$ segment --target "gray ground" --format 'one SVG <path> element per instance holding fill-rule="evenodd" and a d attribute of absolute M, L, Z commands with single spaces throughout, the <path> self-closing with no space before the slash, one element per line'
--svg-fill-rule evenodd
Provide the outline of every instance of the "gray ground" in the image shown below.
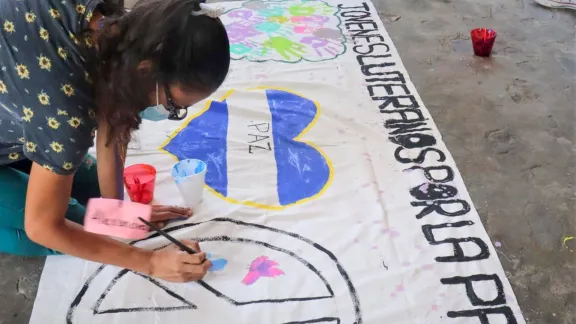
<path fill-rule="evenodd" d="M 574 112 L 576 108 L 576 55 L 575 38 L 576 12 L 550 10 L 539 7 L 530 0 L 389 0 L 375 2 L 412 78 L 439 128 L 462 173 L 474 202 L 493 241 L 501 243 L 500 257 L 528 322 L 532 324 L 576 324 L 576 240 L 568 243 L 575 252 L 562 247 L 562 238 L 569 235 L 576 236 L 575 175 L 576 136 Z M 0 324 L 28 322 L 44 260 L 0 255 Z M 493 59 L 479 59 L 472 55 L 467 32 L 477 26 L 490 26 L 499 32 Z"/>

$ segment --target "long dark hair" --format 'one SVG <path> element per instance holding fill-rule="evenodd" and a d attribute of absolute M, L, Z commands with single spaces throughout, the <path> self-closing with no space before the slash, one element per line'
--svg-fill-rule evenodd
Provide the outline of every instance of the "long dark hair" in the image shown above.
<path fill-rule="evenodd" d="M 139 113 L 149 105 L 149 94 L 154 91 L 156 82 L 167 85 L 178 84 L 185 90 L 212 93 L 223 83 L 228 72 L 230 63 L 229 40 L 225 29 L 219 19 L 214 19 L 204 15 L 192 15 L 201 9 L 198 0 L 140 0 L 131 11 L 127 12 L 123 9 L 123 0 L 105 0 L 98 8 L 106 17 L 98 39 L 98 54 L 92 59 L 88 60 L 88 70 L 94 81 L 96 98 L 99 106 L 99 118 L 104 117 L 110 126 L 109 139 L 114 139 L 120 143 L 127 143 L 130 138 L 130 132 L 138 128 L 141 121 Z M 152 64 L 143 70 L 140 64 L 145 61 Z"/>

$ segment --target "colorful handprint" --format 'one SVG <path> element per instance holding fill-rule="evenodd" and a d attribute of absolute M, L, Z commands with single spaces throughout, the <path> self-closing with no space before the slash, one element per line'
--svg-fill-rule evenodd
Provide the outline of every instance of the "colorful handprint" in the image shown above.
<path fill-rule="evenodd" d="M 256 0 L 243 2 L 240 8 L 233 9 L 227 12 L 222 18 L 229 35 L 232 58 L 237 60 L 244 59 L 257 62 L 276 61 L 291 63 L 302 61 L 322 61 L 336 58 L 346 52 L 345 38 L 340 28 L 340 19 L 336 14 L 339 10 L 322 1 L 280 2 L 267 2 Z"/>

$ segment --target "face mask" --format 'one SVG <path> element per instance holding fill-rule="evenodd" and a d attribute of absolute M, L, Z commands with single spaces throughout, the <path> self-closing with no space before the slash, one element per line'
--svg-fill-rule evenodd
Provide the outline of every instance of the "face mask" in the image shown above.
<path fill-rule="evenodd" d="M 162 104 L 159 103 L 159 94 L 158 90 L 159 86 L 157 82 L 156 85 L 156 96 L 157 102 L 156 106 L 149 107 L 140 113 L 140 115 L 142 119 L 146 119 L 152 121 L 160 121 L 168 119 L 169 113 Z"/>

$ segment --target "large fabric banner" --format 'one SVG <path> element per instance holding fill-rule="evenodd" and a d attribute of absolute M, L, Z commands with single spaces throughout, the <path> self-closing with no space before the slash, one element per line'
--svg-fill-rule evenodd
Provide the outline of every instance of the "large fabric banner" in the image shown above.
<path fill-rule="evenodd" d="M 215 266 L 201 282 L 182 284 L 169 283 L 112 266 L 102 265 L 65 256 L 51 257 L 47 260 L 31 322 L 35 324 L 58 323 L 74 324 L 233 323 L 266 324 L 298 323 L 521 324 L 525 322 L 497 256 L 446 146 L 408 75 L 393 44 L 372 4 L 367 1 L 256 1 L 223 3 L 227 10 L 222 19 L 229 32 L 233 62 L 226 84 L 208 100 L 191 108 L 186 121 L 144 122 L 129 149 L 128 164 L 147 163 L 158 169 L 155 204 L 184 204 L 183 200 L 169 173 L 176 161 L 189 158 L 204 160 L 208 166 L 203 202 L 191 219 L 170 224 L 167 231 L 176 238 L 198 240 Z M 152 249 L 169 243 L 157 234 L 131 244 Z"/>

